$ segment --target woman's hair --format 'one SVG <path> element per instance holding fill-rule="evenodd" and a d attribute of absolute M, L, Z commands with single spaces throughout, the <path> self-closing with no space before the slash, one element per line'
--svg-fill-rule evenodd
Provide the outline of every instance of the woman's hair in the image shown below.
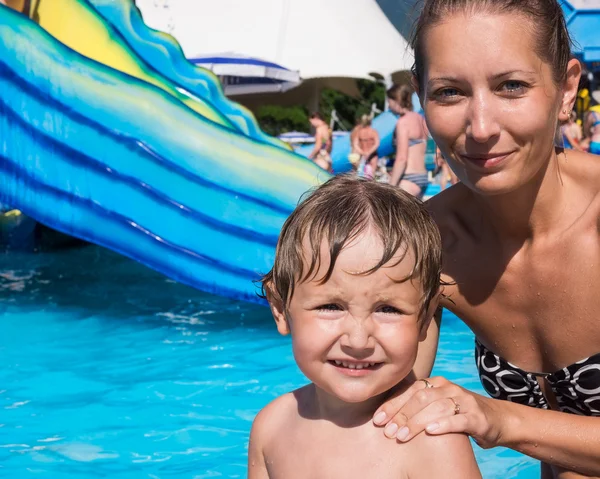
<path fill-rule="evenodd" d="M 538 56 L 552 67 L 554 81 L 558 85 L 566 79 L 567 65 L 572 57 L 571 48 L 572 42 L 566 24 L 562 8 L 557 0 L 425 0 L 423 8 L 414 30 L 411 43 L 415 56 L 415 62 L 412 69 L 418 83 L 422 87 L 424 63 L 423 40 L 428 29 L 437 24 L 441 23 L 450 16 L 457 13 L 478 13 L 482 12 L 496 14 L 521 14 L 532 22 L 532 30 L 535 40 L 534 48 Z"/>
<path fill-rule="evenodd" d="M 401 107 L 407 109 L 411 111 L 413 110 L 412 98 L 413 90 L 406 85 L 400 85 L 396 84 L 387 90 L 386 94 L 388 98 L 393 100 L 397 102 Z"/>
<path fill-rule="evenodd" d="M 371 227 L 376 230 L 383 245 L 383 255 L 377 264 L 368 270 L 357 274 L 368 275 L 384 267 L 391 261 L 398 265 L 409 250 L 415 257 L 414 269 L 407 278 L 396 278 L 397 282 L 415 278 L 422 284 L 424 294 L 420 313 L 424 313 L 439 290 L 442 263 L 441 240 L 438 228 L 422 203 L 411 195 L 398 188 L 385 184 L 339 174 L 316 189 L 300 203 L 283 225 L 278 241 L 273 269 L 262 278 L 262 297 L 266 297 L 266 291 L 287 306 L 293 295 L 296 284 L 316 279 L 322 261 L 329 261 L 327 271 L 318 281 L 323 285 L 331 277 L 339 254 L 354 239 Z M 327 243 L 329 250 L 328 258 L 321 258 L 321 249 L 323 241 Z M 399 251 L 401 256 L 399 260 L 394 259 Z"/>
<path fill-rule="evenodd" d="M 316 111 L 311 114 L 309 118 L 311 119 L 315 119 L 324 120 L 324 119 L 320 112 Z"/>

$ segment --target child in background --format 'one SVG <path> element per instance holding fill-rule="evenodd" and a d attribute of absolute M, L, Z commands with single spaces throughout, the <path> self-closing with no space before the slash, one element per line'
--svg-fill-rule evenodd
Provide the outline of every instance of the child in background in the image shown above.
<path fill-rule="evenodd" d="M 419 342 L 425 339 L 427 328 L 437 306 L 440 293 L 441 243 L 437 228 L 421 203 L 399 188 L 384 184 L 338 175 L 321 186 L 300 204 L 284 224 L 278 243 L 273 269 L 263 278 L 263 291 L 269 301 L 278 331 L 284 335 L 291 334 L 294 357 L 299 367 L 311 382 L 306 386 L 277 398 L 257 415 L 252 428 L 249 447 L 249 479 L 333 478 L 456 478 L 481 478 L 468 437 L 459 434 L 438 436 L 421 435 L 406 444 L 389 441 L 372 423 L 373 414 L 399 382 L 415 380 L 412 373 Z M 426 380 L 422 387 L 431 387 Z"/>

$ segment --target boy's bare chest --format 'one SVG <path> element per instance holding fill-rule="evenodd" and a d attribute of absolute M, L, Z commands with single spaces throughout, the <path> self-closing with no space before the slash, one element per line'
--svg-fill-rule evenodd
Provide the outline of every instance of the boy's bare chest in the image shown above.
<path fill-rule="evenodd" d="M 300 428 L 286 437 L 279 437 L 264 452 L 270 479 L 301 479 L 329 479 L 333 477 L 343 477 L 347 479 L 362 479 L 371 477 L 381 479 L 400 479 L 409 477 L 407 469 L 407 447 L 384 438 L 381 431 L 373 428 L 373 434 L 357 435 L 344 434 L 337 436 L 330 434 L 316 434 L 308 428 L 303 432 Z"/>

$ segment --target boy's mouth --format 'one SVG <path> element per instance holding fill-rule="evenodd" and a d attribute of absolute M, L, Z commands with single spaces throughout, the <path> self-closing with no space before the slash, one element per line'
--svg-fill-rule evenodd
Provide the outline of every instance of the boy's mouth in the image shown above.
<path fill-rule="evenodd" d="M 352 361 L 328 360 L 329 363 L 336 367 L 351 370 L 374 370 L 379 368 L 383 363 L 381 362 Z"/>

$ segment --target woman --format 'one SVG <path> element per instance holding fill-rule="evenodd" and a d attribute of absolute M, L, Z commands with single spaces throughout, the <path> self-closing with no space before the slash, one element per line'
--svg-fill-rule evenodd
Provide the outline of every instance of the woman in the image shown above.
<path fill-rule="evenodd" d="M 476 360 L 484 387 L 493 398 L 477 395 L 439 377 L 419 380 L 388 401 L 374 416 L 375 425 L 385 426 L 385 435 L 406 442 L 425 429 L 429 433 L 465 432 L 483 447 L 506 446 L 543 461 L 543 477 L 566 479 L 600 475 L 600 323 L 600 295 L 597 290 L 600 278 L 600 158 L 582 152 L 561 150 L 553 145 L 558 127 L 567 120 L 575 100 L 582 66 L 571 56 L 569 38 L 561 8 L 556 0 L 426 0 L 414 37 L 415 65 L 414 72 L 429 130 L 460 182 L 428 202 L 442 233 L 444 252 L 444 305 L 470 326 L 476 337 Z M 431 371 L 439 329 L 433 324 L 415 370 L 416 377 L 425 378 Z"/>
<path fill-rule="evenodd" d="M 315 145 L 308 158 L 312 160 L 323 169 L 329 172 L 332 172 L 332 161 L 330 156 L 332 149 L 332 136 L 329 127 L 319 112 L 315 112 L 310 116 L 309 120 L 311 124 L 315 129 Z"/>
<path fill-rule="evenodd" d="M 436 169 L 441 176 L 440 183 L 440 188 L 443 192 L 448 186 L 449 183 L 451 186 L 457 183 L 458 179 L 454 173 L 450 168 L 448 164 L 443 157 L 441 152 L 436 145 L 435 161 Z M 434 171 L 434 176 L 436 173 Z"/>
<path fill-rule="evenodd" d="M 576 122 L 577 116 L 576 111 L 571 111 L 571 113 L 568 122 L 561 126 L 561 132 L 564 144 L 564 148 L 577 150 L 582 151 L 587 151 L 582 142 L 583 138 L 583 134 L 581 126 Z"/>
<path fill-rule="evenodd" d="M 413 112 L 413 108 L 411 96 L 413 92 L 410 88 L 404 85 L 395 85 L 387 91 L 388 103 L 391 110 L 400 116 L 396 125 L 394 138 L 396 149 L 395 159 L 390 178 L 390 184 L 399 186 L 406 191 L 419 198 L 423 196 L 429 182 L 425 162 L 426 143 L 428 136 L 427 128 L 423 117 L 417 113 Z"/>
<path fill-rule="evenodd" d="M 585 125 L 586 135 L 590 140 L 589 148 L 589 152 L 596 155 L 600 155 L 600 113 L 593 111 L 589 111 L 586 117 Z"/>
<path fill-rule="evenodd" d="M 360 159 L 358 167 L 358 171 L 359 175 L 369 179 L 373 179 L 378 163 L 378 158 L 377 151 L 380 145 L 380 140 L 378 132 L 371 126 L 371 119 L 369 115 L 362 115 L 360 125 L 355 135 L 353 145 L 353 150 L 360 155 Z"/>

